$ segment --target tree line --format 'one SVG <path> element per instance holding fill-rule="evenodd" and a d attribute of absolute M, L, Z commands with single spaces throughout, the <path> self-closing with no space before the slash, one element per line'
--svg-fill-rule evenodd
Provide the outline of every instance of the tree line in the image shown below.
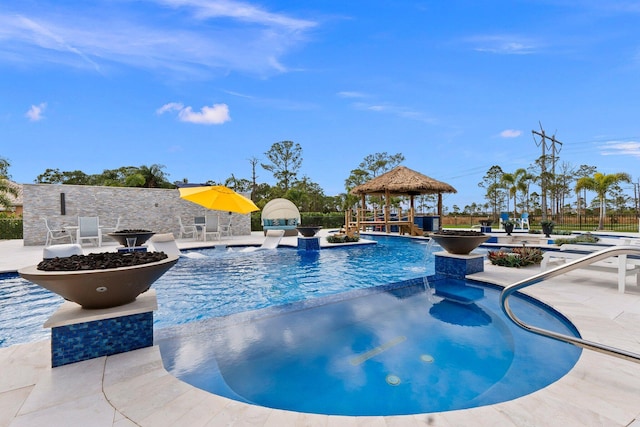
<path fill-rule="evenodd" d="M 321 186 L 306 175 L 299 176 L 303 160 L 303 151 L 301 145 L 292 141 L 281 141 L 273 144 L 264 154 L 264 162 L 255 157 L 248 159 L 251 169 L 251 176 L 247 178 L 237 177 L 234 173 L 223 181 L 208 180 L 201 185 L 224 185 L 238 192 L 251 194 L 251 199 L 261 208 L 269 201 L 275 198 L 285 198 L 291 200 L 303 212 L 341 212 L 358 203 L 360 199 L 348 193 L 352 188 L 400 164 L 405 158 L 400 154 L 377 153 L 369 155 L 353 170 L 345 181 L 345 192 L 334 196 L 327 196 Z M 152 188 L 176 188 L 183 184 L 189 183 L 188 179 L 171 182 L 165 165 L 153 164 L 138 166 L 125 166 L 115 169 L 106 169 L 98 174 L 88 174 L 80 170 L 62 171 L 57 168 L 48 168 L 33 181 L 39 184 L 52 184 L 108 186 Z M 10 206 L 10 201 L 6 195 L 15 194 L 15 190 L 8 185 L 10 162 L 0 156 L 0 205 Z M 257 180 L 259 167 L 271 173 L 276 183 L 272 185 Z"/>
<path fill-rule="evenodd" d="M 464 207 L 463 213 L 476 213 L 484 208 L 485 212 L 495 219 L 504 211 L 512 213 L 514 217 L 523 212 L 540 214 L 544 220 L 548 216 L 562 222 L 564 215 L 584 215 L 587 209 L 599 210 L 599 222 L 598 229 L 602 229 L 608 208 L 620 212 L 630 209 L 637 213 L 638 199 L 636 192 L 633 198 L 626 194 L 621 183 L 632 183 L 631 175 L 622 172 L 610 174 L 598 172 L 596 166 L 582 165 L 576 168 L 567 163 L 561 165 L 558 173 L 551 173 L 540 167 L 544 159 L 538 159 L 535 164 L 526 169 L 520 168 L 513 172 L 506 172 L 498 165 L 491 166 L 478 185 L 485 189 L 485 199 L 487 203 L 483 205 L 472 204 Z M 595 197 L 588 203 L 587 199 L 587 191 L 595 193 Z M 544 210 L 542 201 L 545 198 L 550 202 Z M 454 206 L 454 211 L 460 211 L 459 207 Z"/>
<path fill-rule="evenodd" d="M 498 165 L 494 165 L 486 172 L 478 186 L 485 189 L 485 203 L 472 203 L 461 208 L 453 204 L 451 214 L 476 214 L 481 213 L 498 218 L 500 212 L 507 211 L 518 217 L 518 213 L 527 212 L 562 220 L 562 216 L 569 214 L 579 215 L 589 208 L 600 210 L 600 229 L 608 208 L 619 212 L 632 206 L 637 211 L 637 194 L 633 198 L 624 193 L 621 183 L 631 183 L 631 175 L 624 173 L 604 174 L 597 171 L 596 166 L 582 165 L 576 168 L 567 163 L 560 164 L 557 157 L 542 156 L 529 167 L 506 172 Z M 201 184 L 210 185 L 224 185 L 238 192 L 251 193 L 251 199 L 261 208 L 270 200 L 281 197 L 291 200 L 303 212 L 341 212 L 359 205 L 361 198 L 349 193 L 353 188 L 388 171 L 404 162 L 405 158 L 401 153 L 391 154 L 387 152 L 368 154 L 344 181 L 345 191 L 335 196 L 327 196 L 320 185 L 307 176 L 299 176 L 303 160 L 303 152 L 301 144 L 286 140 L 274 143 L 264 154 L 265 161 L 253 157 L 248 159 L 252 175 L 248 178 L 239 178 L 233 174 L 222 182 L 208 181 Z M 92 175 L 79 171 L 61 171 L 57 169 L 47 169 L 35 179 L 35 183 L 160 188 L 174 188 L 189 181 L 170 182 L 164 165 L 154 164 L 148 166 L 126 166 Z M 9 206 L 8 194 L 15 194 L 15 189 L 8 184 L 10 162 L 0 156 L 0 206 Z M 434 212 L 437 198 L 433 195 L 426 195 L 415 198 L 418 211 Z M 271 173 L 276 183 L 272 185 L 258 181 L 257 167 Z M 366 202 L 371 206 L 381 205 L 383 201 L 370 195 Z M 393 207 L 400 207 L 406 201 L 401 197 L 395 197 L 390 201 Z M 559 165 L 558 170 L 548 171 L 543 164 L 550 161 Z M 587 192 L 593 192 L 596 196 L 587 204 Z M 549 200 L 549 204 L 541 203 L 542 199 Z"/>

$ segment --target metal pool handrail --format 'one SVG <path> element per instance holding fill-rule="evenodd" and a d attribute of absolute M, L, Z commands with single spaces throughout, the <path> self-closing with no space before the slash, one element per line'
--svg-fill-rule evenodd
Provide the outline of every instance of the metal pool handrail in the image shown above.
<path fill-rule="evenodd" d="M 528 331 L 560 341 L 569 343 L 577 346 L 638 363 L 640 363 L 640 354 L 635 353 L 613 347 L 603 344 L 551 331 L 530 325 L 519 319 L 511 310 L 508 299 L 512 294 L 524 288 L 579 268 L 581 268 L 601 260 L 614 256 L 629 255 L 629 254 L 640 255 L 640 247 L 628 245 L 618 245 L 608 248 L 589 254 L 582 258 L 569 262 L 561 266 L 540 273 L 507 286 L 501 291 L 500 301 L 503 312 L 518 326 Z M 627 265 L 623 263 L 620 268 L 624 268 Z"/>

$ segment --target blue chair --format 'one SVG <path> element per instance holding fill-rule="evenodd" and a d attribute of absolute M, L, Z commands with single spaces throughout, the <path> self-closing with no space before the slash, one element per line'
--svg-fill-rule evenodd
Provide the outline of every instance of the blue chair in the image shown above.
<path fill-rule="evenodd" d="M 517 226 L 522 229 L 525 229 L 525 225 L 526 225 L 526 229 L 529 229 L 530 228 L 529 219 L 529 214 L 527 213 L 522 213 L 520 218 L 517 221 Z"/>
<path fill-rule="evenodd" d="M 500 217 L 500 225 L 499 223 L 500 228 L 504 228 L 503 223 L 504 222 L 509 220 L 509 212 L 501 212 Z"/>

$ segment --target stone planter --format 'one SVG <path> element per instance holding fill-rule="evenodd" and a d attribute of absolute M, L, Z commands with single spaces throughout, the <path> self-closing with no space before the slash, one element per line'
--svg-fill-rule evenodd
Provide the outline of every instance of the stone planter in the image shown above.
<path fill-rule="evenodd" d="M 482 233 L 468 232 L 444 232 L 442 233 L 435 233 L 430 236 L 437 243 L 448 252 L 452 254 L 465 255 L 469 254 L 474 249 L 490 238 L 490 236 Z"/>
<path fill-rule="evenodd" d="M 318 231 L 323 228 L 320 226 L 298 226 L 296 228 L 300 234 L 304 237 L 311 237 L 315 236 Z"/>
<path fill-rule="evenodd" d="M 508 236 L 510 236 L 514 229 L 514 224 L 512 223 L 505 223 L 504 226 L 505 232 L 506 232 Z"/>
<path fill-rule="evenodd" d="M 137 265 L 117 268 L 73 271 L 48 271 L 38 270 L 36 265 L 23 268 L 18 271 L 21 277 L 82 306 L 88 309 L 97 309 L 114 307 L 132 302 L 136 299 L 138 295 L 148 290 L 150 286 L 177 262 L 179 256 L 173 256 L 160 261 Z"/>

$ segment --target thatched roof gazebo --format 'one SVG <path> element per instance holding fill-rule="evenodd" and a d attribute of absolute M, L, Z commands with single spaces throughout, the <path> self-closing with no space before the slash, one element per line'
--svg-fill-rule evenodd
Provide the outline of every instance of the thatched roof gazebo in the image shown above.
<path fill-rule="evenodd" d="M 385 214 L 385 227 L 388 231 L 390 200 L 391 196 L 406 195 L 410 196 L 410 210 L 409 217 L 410 227 L 412 227 L 414 214 L 414 196 L 424 194 L 438 194 L 438 215 L 442 217 L 442 193 L 455 193 L 458 191 L 449 184 L 436 180 L 404 166 L 398 166 L 390 171 L 352 189 L 351 193 L 355 195 L 361 195 L 363 209 L 365 206 L 365 195 L 379 195 L 384 196 L 386 205 Z"/>

